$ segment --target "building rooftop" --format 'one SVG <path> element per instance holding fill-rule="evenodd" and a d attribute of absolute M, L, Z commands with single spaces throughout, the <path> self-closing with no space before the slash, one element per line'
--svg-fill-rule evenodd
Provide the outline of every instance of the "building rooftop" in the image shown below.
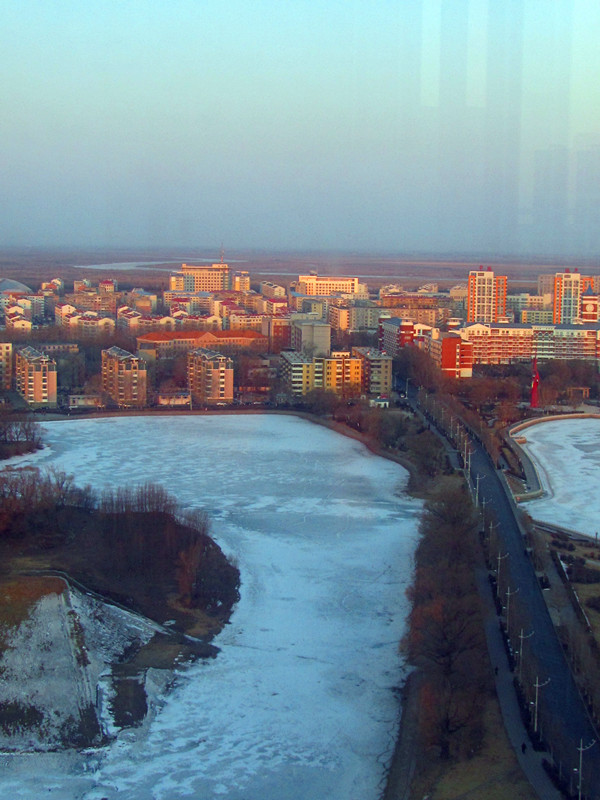
<path fill-rule="evenodd" d="M 134 359 L 138 360 L 135 355 L 121 348 L 116 346 L 112 346 L 111 348 L 101 351 L 112 357 L 121 360 Z"/>
<path fill-rule="evenodd" d="M 17 293 L 32 294 L 32 289 L 19 281 L 7 278 L 0 278 L 0 293 Z"/>

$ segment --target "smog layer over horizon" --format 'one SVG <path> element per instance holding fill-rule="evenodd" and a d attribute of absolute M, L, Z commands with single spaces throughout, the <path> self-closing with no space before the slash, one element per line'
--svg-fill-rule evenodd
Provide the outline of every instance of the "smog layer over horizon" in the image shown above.
<path fill-rule="evenodd" d="M 33 3 L 4 3 L 0 12 L 0 38 L 4 59 L 0 137 L 4 165 L 0 187 L 0 240 L 6 246 L 192 246 L 202 243 L 234 249 L 247 248 L 501 254 L 595 255 L 600 248 L 600 51 L 600 4 L 595 0 L 335 0 L 242 1 L 190 0 L 37 0 Z"/>

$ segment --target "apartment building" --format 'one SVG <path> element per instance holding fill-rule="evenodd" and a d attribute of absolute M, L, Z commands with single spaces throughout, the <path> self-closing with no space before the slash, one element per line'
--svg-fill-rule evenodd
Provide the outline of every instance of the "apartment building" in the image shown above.
<path fill-rule="evenodd" d="M 256 308 L 258 312 L 270 315 L 288 313 L 289 309 L 287 298 L 267 297 L 258 296 L 259 297 L 256 303 Z"/>
<path fill-rule="evenodd" d="M 122 306 L 117 313 L 117 328 L 126 331 L 132 335 L 138 335 L 145 332 L 162 331 L 174 331 L 177 326 L 177 320 L 173 317 L 169 315 L 152 315 L 144 314 L 127 306 Z"/>
<path fill-rule="evenodd" d="M 63 279 L 58 278 L 54 278 L 49 281 L 42 282 L 40 288 L 40 292 L 46 294 L 46 293 L 59 295 L 64 293 L 64 288 L 65 288 Z"/>
<path fill-rule="evenodd" d="M 114 346 L 102 352 L 102 389 L 119 408 L 142 408 L 146 406 L 147 400 L 147 375 L 145 363 L 142 359 L 118 347 Z"/>
<path fill-rule="evenodd" d="M 315 388 L 315 360 L 311 357 L 299 352 L 291 351 L 285 351 L 281 353 L 280 368 L 280 377 L 283 385 L 286 391 L 295 396 L 300 396 L 305 394 Z"/>
<path fill-rule="evenodd" d="M 175 291 L 198 292 L 211 292 L 229 290 L 231 286 L 229 264 L 220 263 L 209 265 L 190 265 L 183 263 L 180 271 L 170 276 L 170 289 Z"/>
<path fill-rule="evenodd" d="M 210 305 L 213 295 L 209 292 L 202 292 L 166 290 L 163 294 L 163 300 L 166 306 L 171 306 L 186 307 L 190 313 L 206 314 L 210 312 Z"/>
<path fill-rule="evenodd" d="M 568 324 L 579 318 L 582 288 L 582 277 L 580 273 L 576 271 L 572 272 L 567 268 L 564 272 L 555 274 L 554 281 L 553 316 L 553 324 Z"/>
<path fill-rule="evenodd" d="M 470 271 L 468 278 L 467 311 L 467 322 L 497 323 L 501 318 L 505 317 L 506 311 L 507 281 L 506 276 L 496 276 L 489 266 L 486 270 Z"/>
<path fill-rule="evenodd" d="M 5 309 L 4 316 L 4 325 L 7 330 L 12 330 L 27 333 L 32 331 L 35 326 L 33 322 L 29 319 L 27 319 L 24 309 L 19 305 L 10 305 Z"/>
<path fill-rule="evenodd" d="M 263 317 L 261 330 L 262 334 L 268 337 L 269 349 L 269 353 L 279 353 L 283 350 L 291 347 L 291 321 L 289 317 L 285 316 L 267 316 Z"/>
<path fill-rule="evenodd" d="M 423 337 L 425 333 L 431 330 L 431 326 L 426 325 L 409 320 L 397 318 L 381 318 L 379 324 L 379 350 L 393 358 L 398 356 L 403 347 L 414 343 Z"/>
<path fill-rule="evenodd" d="M 232 359 L 222 354 L 203 348 L 199 348 L 188 352 L 188 384 L 192 402 L 207 406 L 233 403 L 234 389 L 234 372 Z"/>
<path fill-rule="evenodd" d="M 352 347 L 352 355 L 362 360 L 362 387 L 365 394 L 377 396 L 389 396 L 392 389 L 393 360 L 391 356 L 382 353 L 377 349 L 365 347 Z"/>
<path fill-rule="evenodd" d="M 353 396 L 361 394 L 363 383 L 363 359 L 345 351 L 332 352 L 330 356 L 315 359 L 316 364 L 315 377 L 321 375 L 320 388 L 333 391 L 342 396 Z"/>
<path fill-rule="evenodd" d="M 351 305 L 350 310 L 350 329 L 354 331 L 361 331 L 365 330 L 372 331 L 377 331 L 380 316 L 384 313 L 381 308 L 371 301 L 360 301 L 356 304 Z"/>
<path fill-rule="evenodd" d="M 5 391 L 9 391 L 12 386 L 12 379 L 13 371 L 12 367 L 13 355 L 13 345 L 9 342 L 0 342 L 0 390 Z"/>
<path fill-rule="evenodd" d="M 589 298 L 597 297 L 600 290 L 598 276 L 582 275 L 576 268 L 572 271 L 567 267 L 565 271 L 554 275 L 553 294 L 553 324 L 570 324 L 576 321 L 583 320 L 582 313 L 585 309 L 583 304 L 589 302 Z M 592 309 L 588 307 L 587 312 L 588 318 Z"/>
<path fill-rule="evenodd" d="M 426 351 L 441 370 L 452 377 L 459 378 L 467 378 L 472 376 L 474 345 L 458 332 L 444 332 L 434 328 L 407 320 L 391 319 L 380 319 L 380 348 L 388 355 L 392 357 L 398 356 L 402 348 L 411 345 L 415 345 Z"/>
<path fill-rule="evenodd" d="M 115 318 L 110 314 L 91 311 L 82 312 L 77 310 L 70 304 L 58 304 L 55 308 L 55 324 L 68 330 L 68 335 L 72 338 L 88 341 L 96 341 L 108 336 L 114 335 L 116 324 Z"/>
<path fill-rule="evenodd" d="M 57 379 L 56 362 L 47 355 L 30 346 L 15 351 L 15 383 L 17 391 L 29 405 L 36 407 L 55 407 L 57 402 Z"/>
<path fill-rule="evenodd" d="M 314 389 L 320 388 L 335 392 L 343 396 L 353 396 L 361 393 L 363 386 L 363 359 L 345 351 L 334 352 L 327 356 L 317 357 L 294 351 L 285 351 L 281 353 L 280 366 L 280 376 L 286 390 L 296 396 L 303 395 Z"/>
<path fill-rule="evenodd" d="M 115 315 L 118 307 L 122 302 L 121 293 L 109 292 L 100 293 L 94 290 L 88 290 L 71 293 L 66 293 L 64 297 L 64 302 L 73 305 L 79 311 L 84 311 L 107 312 Z"/>
<path fill-rule="evenodd" d="M 290 343 L 292 348 L 300 352 L 306 352 L 312 355 L 328 355 L 331 351 L 331 326 L 327 323 L 315 320 L 300 320 L 293 318 L 291 328 Z"/>
<path fill-rule="evenodd" d="M 348 331 L 350 328 L 350 308 L 345 306 L 330 305 L 328 309 L 328 321 L 332 330 L 338 331 Z"/>
<path fill-rule="evenodd" d="M 366 284 L 361 284 L 358 278 L 354 277 L 349 277 L 327 276 L 320 277 L 315 273 L 307 275 L 299 275 L 295 290 L 298 294 L 312 296 L 324 296 L 344 294 L 353 295 L 368 298 L 368 288 Z"/>
<path fill-rule="evenodd" d="M 380 313 L 385 314 L 389 317 L 396 317 L 405 320 L 409 320 L 421 324 L 432 326 L 439 322 L 440 310 L 436 307 L 421 307 L 414 305 L 400 306 L 382 307 L 378 309 Z"/>
<path fill-rule="evenodd" d="M 520 322 L 524 324 L 547 325 L 552 325 L 553 319 L 553 308 L 545 309 L 531 308 L 527 307 L 522 309 L 520 313 Z"/>
<path fill-rule="evenodd" d="M 249 330 L 262 331 L 262 323 L 264 318 L 264 314 L 253 314 L 242 310 L 240 311 L 232 311 L 228 317 L 228 330 Z"/>
<path fill-rule="evenodd" d="M 473 354 L 474 350 L 472 342 L 462 339 L 459 333 L 453 332 L 442 332 L 437 329 L 433 329 L 423 339 L 421 346 L 430 356 L 439 369 L 445 374 L 456 379 L 472 378 L 473 366 Z"/>
<path fill-rule="evenodd" d="M 259 285 L 260 294 L 267 298 L 286 298 L 286 288 L 269 281 L 262 281 Z"/>
<path fill-rule="evenodd" d="M 31 322 L 38 323 L 43 322 L 45 318 L 46 308 L 46 296 L 42 294 L 31 294 L 24 296 L 16 297 L 13 307 L 16 306 L 20 307 L 24 318 Z"/>
<path fill-rule="evenodd" d="M 467 326 L 460 331 L 461 337 L 473 343 L 473 360 L 475 364 L 503 364 L 519 361 L 528 361 L 535 358 L 541 361 L 552 359 L 598 361 L 600 357 L 600 325 L 541 325 L 529 324 L 511 325 L 499 323 L 495 325 L 484 325 L 478 324 Z"/>
<path fill-rule="evenodd" d="M 518 322 L 524 321 L 522 315 L 524 311 L 543 310 L 551 310 L 553 302 L 552 299 L 552 294 L 536 295 L 526 293 L 511 295 L 507 295 L 506 302 L 507 313 L 512 312 L 515 321 Z M 550 320 L 553 320 L 551 315 Z"/>
<path fill-rule="evenodd" d="M 244 292 L 250 292 L 250 274 L 246 271 L 237 271 L 232 275 L 231 280 L 231 289 L 235 291 Z"/>

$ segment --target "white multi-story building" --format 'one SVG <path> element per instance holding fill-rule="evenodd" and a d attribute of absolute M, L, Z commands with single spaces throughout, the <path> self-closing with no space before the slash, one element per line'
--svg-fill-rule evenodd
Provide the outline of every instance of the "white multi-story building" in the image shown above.
<path fill-rule="evenodd" d="M 467 317 L 468 322 L 478 322 L 489 323 L 496 322 L 505 317 L 506 311 L 507 276 L 496 276 L 492 270 L 489 268 L 484 270 L 471 271 L 468 276 Z"/>
<path fill-rule="evenodd" d="M 358 278 L 354 277 L 326 276 L 320 277 L 316 274 L 310 274 L 308 275 L 299 275 L 296 287 L 296 290 L 299 294 L 311 296 L 324 296 L 340 294 L 356 295 L 361 297 L 368 298 L 368 286 L 365 284 L 360 284 Z"/>
<path fill-rule="evenodd" d="M 265 297 L 272 298 L 286 298 L 286 289 L 282 286 L 273 283 L 269 281 L 262 281 L 259 286 L 260 294 Z"/>
<path fill-rule="evenodd" d="M 312 355 L 316 355 L 327 356 L 331 351 L 331 326 L 327 323 L 319 321 L 293 319 L 291 327 L 290 346 L 295 350 L 300 352 L 304 351 Z"/>
<path fill-rule="evenodd" d="M 220 263 L 209 265 L 190 265 L 183 263 L 180 272 L 175 273 L 170 276 L 170 290 L 178 291 L 195 292 L 205 291 L 211 292 L 231 289 L 229 264 Z"/>
<path fill-rule="evenodd" d="M 584 288 L 584 282 L 581 274 L 577 271 L 570 272 L 568 269 L 561 273 L 556 273 L 554 277 L 554 287 L 553 320 L 554 324 L 569 324 L 579 318 L 580 307 L 581 303 L 581 295 Z"/>

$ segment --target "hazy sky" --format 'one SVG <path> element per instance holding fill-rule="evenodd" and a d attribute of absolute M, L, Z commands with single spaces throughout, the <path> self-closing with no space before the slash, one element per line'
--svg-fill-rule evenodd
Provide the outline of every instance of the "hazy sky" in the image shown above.
<path fill-rule="evenodd" d="M 2 63 L 0 134 L 0 243 L 11 245 L 167 245 L 243 248 L 364 250 L 368 251 L 553 252 L 596 254 L 600 245 L 600 2 L 594 0 L 184 0 L 6 0 L 0 6 L 0 48 Z"/>

